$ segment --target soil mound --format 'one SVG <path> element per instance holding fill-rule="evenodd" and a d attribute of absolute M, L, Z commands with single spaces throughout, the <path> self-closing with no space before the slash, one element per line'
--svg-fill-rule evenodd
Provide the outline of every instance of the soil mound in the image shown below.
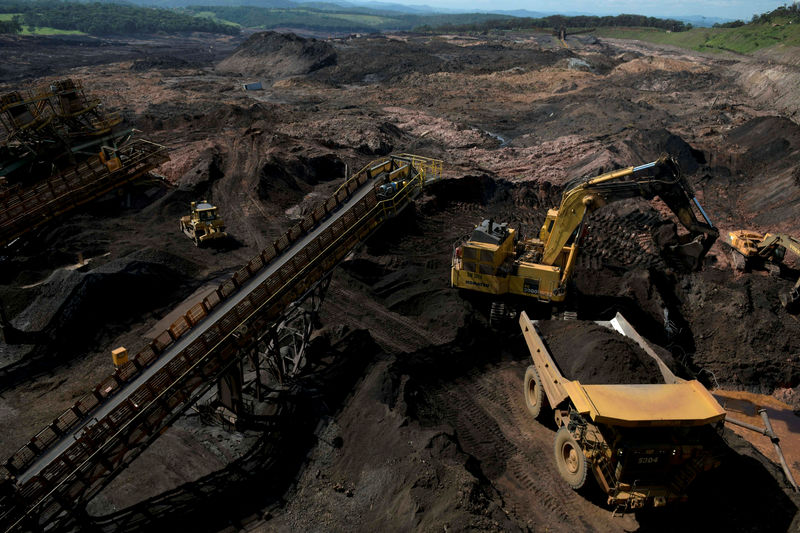
<path fill-rule="evenodd" d="M 759 167 L 770 164 L 777 160 L 793 155 L 800 147 L 800 126 L 788 119 L 775 116 L 766 116 L 753 119 L 732 130 L 726 139 L 731 143 L 747 149 L 744 159 L 750 165 Z"/>
<path fill-rule="evenodd" d="M 89 271 L 59 269 L 41 283 L 32 287 L 36 292 L 32 298 L 23 291 L 18 294 L 18 298 L 31 298 L 28 306 L 11 320 L 12 325 L 22 331 L 32 333 L 43 332 L 58 348 L 59 352 L 77 353 L 92 348 L 94 343 L 103 344 L 120 331 L 124 331 L 144 313 L 150 312 L 173 301 L 182 289 L 182 285 L 197 268 L 192 263 L 170 254 L 144 249 Z M 26 351 L 5 347 L 0 352 L 0 364 L 14 363 Z"/>
<path fill-rule="evenodd" d="M 691 62 L 668 58 L 650 56 L 643 58 L 636 58 L 621 64 L 614 68 L 614 73 L 619 72 L 629 74 L 641 74 L 653 71 L 682 72 L 696 73 L 709 71 L 708 67 L 702 66 L 695 63 Z"/>
<path fill-rule="evenodd" d="M 306 39 L 293 34 L 284 34 L 273 32 L 256 33 L 248 39 L 229 57 L 218 64 L 217 71 L 232 73 L 238 73 L 275 79 L 296 75 L 306 74 L 337 63 L 337 55 L 332 46 L 316 39 Z"/>
<path fill-rule="evenodd" d="M 732 158 L 730 167 L 733 172 L 726 192 L 733 197 L 738 196 L 741 208 L 752 217 L 752 223 L 769 231 L 783 231 L 794 233 L 797 226 L 792 222 L 798 219 L 800 200 L 800 187 L 797 178 L 797 169 L 800 165 L 800 126 L 787 119 L 773 116 L 755 118 L 732 130 L 726 137 L 727 143 L 739 149 Z"/>
<path fill-rule="evenodd" d="M 537 325 L 545 338 L 552 356 L 566 377 L 587 384 L 638 384 L 663 383 L 656 362 L 633 341 L 616 333 L 612 330 L 591 322 L 575 321 L 542 321 Z"/>
<path fill-rule="evenodd" d="M 699 154 L 681 137 L 663 128 L 644 130 L 639 131 L 632 139 L 625 142 L 633 154 L 638 156 L 642 162 L 656 159 L 663 153 L 667 153 L 675 158 L 683 173 L 690 174 L 696 172 L 703 161 L 698 161 Z"/>
<path fill-rule="evenodd" d="M 170 69 L 197 68 L 201 67 L 202 63 L 190 61 L 179 57 L 169 56 L 149 56 L 134 61 L 129 69 L 134 72 L 143 72 L 155 69 Z"/>

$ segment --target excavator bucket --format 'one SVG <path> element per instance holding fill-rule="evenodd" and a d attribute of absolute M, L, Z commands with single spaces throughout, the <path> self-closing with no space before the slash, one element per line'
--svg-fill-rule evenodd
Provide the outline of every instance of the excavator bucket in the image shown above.
<path fill-rule="evenodd" d="M 698 237 L 690 242 L 671 246 L 670 250 L 674 256 L 678 258 L 687 269 L 695 270 L 699 270 L 702 264 L 703 259 L 707 252 L 707 247 L 703 241 L 703 237 Z"/>

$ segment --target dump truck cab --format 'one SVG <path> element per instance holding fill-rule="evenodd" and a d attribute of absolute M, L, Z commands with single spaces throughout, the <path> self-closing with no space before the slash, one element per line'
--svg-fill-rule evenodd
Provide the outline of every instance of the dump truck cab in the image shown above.
<path fill-rule="evenodd" d="M 625 319 L 619 314 L 611 321 L 598 323 L 634 340 L 657 364 L 663 384 L 608 384 L 586 385 L 564 376 L 532 321 L 522 312 L 519 322 L 534 363 L 526 370 L 524 385 L 525 402 L 530 413 L 538 419 L 550 406 L 558 429 L 555 437 L 554 452 L 556 467 L 562 478 L 575 490 L 583 488 L 590 472 L 607 496 L 608 504 L 622 511 L 647 507 L 658 507 L 687 499 L 686 490 L 699 474 L 719 466 L 722 447 L 721 431 L 726 412 L 703 385 L 695 380 L 684 380 L 676 376 Z"/>

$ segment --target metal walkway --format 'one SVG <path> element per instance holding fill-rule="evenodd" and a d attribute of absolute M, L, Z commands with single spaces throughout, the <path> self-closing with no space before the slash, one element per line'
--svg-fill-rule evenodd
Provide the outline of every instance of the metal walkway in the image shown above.
<path fill-rule="evenodd" d="M 169 160 L 166 147 L 141 139 L 132 141 L 115 151 L 115 158 L 111 164 L 104 164 L 99 157 L 95 156 L 55 176 L 27 188 L 14 188 L 0 193 L 0 247 L 39 227 L 53 218 L 125 184 L 137 179 L 147 172 Z"/>
<path fill-rule="evenodd" d="M 92 497 L 212 385 L 280 315 L 283 310 L 313 286 L 383 222 L 403 209 L 427 184 L 441 177 L 441 161 L 403 154 L 374 162 L 346 181 L 332 197 L 195 306 L 130 361 L 77 402 L 0 467 L 0 523 L 3 531 L 40 529 L 64 519 Z"/>

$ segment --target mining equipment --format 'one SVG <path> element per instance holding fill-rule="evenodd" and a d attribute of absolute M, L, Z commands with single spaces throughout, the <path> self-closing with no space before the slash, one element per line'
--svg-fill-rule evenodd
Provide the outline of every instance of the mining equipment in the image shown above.
<path fill-rule="evenodd" d="M 505 223 L 500 224 L 485 219 L 466 241 L 454 248 L 451 266 L 451 286 L 487 294 L 496 298 L 506 295 L 531 297 L 543 302 L 563 303 L 585 229 L 585 215 L 618 200 L 639 197 L 650 199 L 658 196 L 675 214 L 688 233 L 678 237 L 678 243 L 667 247 L 689 268 L 696 269 L 717 238 L 718 232 L 699 203 L 675 160 L 664 154 L 660 159 L 640 166 L 615 170 L 593 178 L 578 178 L 567 183 L 558 209 L 549 209 L 538 237 L 524 239 Z M 694 206 L 700 212 L 703 222 L 695 215 Z M 494 313 L 500 300 L 496 300 L 492 307 Z"/>
<path fill-rule="evenodd" d="M 150 171 L 169 159 L 165 147 L 134 136 L 134 129 L 125 126 L 119 113 L 106 111 L 98 98 L 88 96 L 79 80 L 64 79 L 36 89 L 25 91 L 13 91 L 0 95 L 0 246 L 4 246 L 74 208 L 145 176 Z"/>
<path fill-rule="evenodd" d="M 180 220 L 180 225 L 181 231 L 187 235 L 198 247 L 205 243 L 226 238 L 227 236 L 223 219 L 217 213 L 218 208 L 204 200 L 198 204 L 197 202 L 191 202 L 190 207 L 190 214 L 183 216 Z"/>
<path fill-rule="evenodd" d="M 726 411 L 698 380 L 687 381 L 676 376 L 619 312 L 611 321 L 598 323 L 634 340 L 657 364 L 664 382 L 659 384 L 607 385 L 584 385 L 563 375 L 532 321 L 524 311 L 518 320 L 534 363 L 527 368 L 524 381 L 524 398 L 528 410 L 536 419 L 551 411 L 558 427 L 554 444 L 555 463 L 560 476 L 575 490 L 583 488 L 590 472 L 606 495 L 608 504 L 615 507 L 615 512 L 646 507 L 661 507 L 673 502 L 687 500 L 686 489 L 699 474 L 719 466 L 723 446 L 721 433 Z"/>
<path fill-rule="evenodd" d="M 12 91 L 0 97 L 0 176 L 4 176 L 9 184 L 29 182 L 74 165 L 92 156 L 100 156 L 105 146 L 105 156 L 132 137 L 133 129 L 121 126 L 123 117 L 118 113 L 105 111 L 99 99 L 88 96 L 79 80 L 65 79 L 28 92 Z"/>
<path fill-rule="evenodd" d="M 737 270 L 743 271 L 753 268 L 765 268 L 775 274 L 779 274 L 787 250 L 791 251 L 800 259 L 800 240 L 785 234 L 762 234 L 745 230 L 729 231 L 728 242 L 732 249 L 731 255 L 734 266 Z M 800 277 L 795 283 L 792 288 L 779 294 L 780 301 L 784 308 L 792 312 L 797 310 L 800 299 Z"/>
<path fill-rule="evenodd" d="M 115 372 L 75 401 L 73 405 L 36 434 L 0 466 L 0 531 L 81 529 L 75 524 L 84 514 L 81 509 L 165 431 L 184 411 L 217 388 L 217 397 L 231 413 L 243 413 L 242 388 L 253 385 L 258 392 L 261 372 L 268 371 L 282 379 L 294 375 L 300 366 L 334 269 L 385 222 L 399 214 L 430 184 L 441 179 L 443 162 L 410 154 L 399 154 L 377 159 L 347 179 L 337 191 L 176 320 L 167 330 L 143 344 L 139 353 L 128 355 L 122 346 L 111 354 L 116 367 Z M 246 359 L 256 368 L 246 384 L 242 365 Z M 395 193 L 387 196 L 386 184 Z"/>

